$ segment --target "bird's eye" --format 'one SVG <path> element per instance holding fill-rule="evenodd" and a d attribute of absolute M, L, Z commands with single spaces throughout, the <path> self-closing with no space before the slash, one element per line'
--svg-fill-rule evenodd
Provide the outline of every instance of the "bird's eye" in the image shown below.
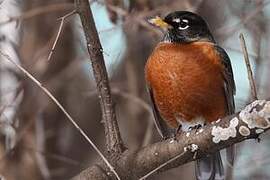
<path fill-rule="evenodd" d="M 178 29 L 179 28 L 180 30 L 184 30 L 188 28 L 189 28 L 188 21 L 189 20 L 184 19 L 180 21 Z"/>

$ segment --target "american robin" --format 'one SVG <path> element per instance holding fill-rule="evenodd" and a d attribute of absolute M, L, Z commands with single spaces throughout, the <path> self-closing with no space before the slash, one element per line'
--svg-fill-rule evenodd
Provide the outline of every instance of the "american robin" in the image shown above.
<path fill-rule="evenodd" d="M 166 138 L 174 134 L 176 129 L 180 128 L 181 130 L 186 131 L 195 126 L 204 125 L 230 114 L 234 113 L 235 107 L 234 100 L 235 86 L 230 59 L 225 51 L 217 45 L 210 31 L 206 22 L 198 15 L 194 13 L 185 11 L 177 11 L 169 14 L 163 19 L 158 17 L 151 20 L 150 22 L 155 25 L 164 29 L 164 38 L 154 49 L 147 62 L 145 68 L 145 76 L 152 102 L 155 118 L 155 122 L 161 135 Z M 225 179 L 224 170 L 219 152 L 214 154 L 201 159 L 196 162 L 196 178 L 202 180 Z M 230 148 L 227 152 L 228 161 L 233 163 L 233 148 Z"/>

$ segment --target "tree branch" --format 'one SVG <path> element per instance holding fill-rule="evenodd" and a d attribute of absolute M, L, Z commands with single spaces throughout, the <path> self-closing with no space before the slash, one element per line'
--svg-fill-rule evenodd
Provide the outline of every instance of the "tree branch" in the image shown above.
<path fill-rule="evenodd" d="M 243 53 L 246 66 L 247 70 L 248 77 L 250 85 L 252 97 L 252 100 L 257 100 L 258 98 L 256 84 L 254 79 L 253 74 L 251 67 L 249 58 L 247 50 L 247 47 L 245 41 L 244 36 L 241 32 L 239 36 L 240 40 L 241 46 Z"/>
<path fill-rule="evenodd" d="M 270 128 L 270 100 L 257 100 L 247 106 L 241 111 L 233 115 L 225 117 L 210 124 L 205 126 L 197 131 L 195 130 L 183 133 L 177 135 L 176 140 L 170 139 L 150 145 L 137 151 L 125 151 L 115 165 L 115 167 L 119 173 L 121 179 L 138 179 L 144 176 L 156 168 L 177 156 L 182 155 L 157 171 L 160 172 L 179 166 L 202 157 L 243 141 L 247 139 L 256 138 L 262 133 L 266 131 Z M 102 169 L 97 172 L 93 171 L 95 166 L 90 167 L 72 179 L 77 180 L 89 179 L 93 180 L 97 179 L 99 180 L 108 179 L 107 170 L 108 172 L 107 166 L 100 162 L 98 167 Z"/>
<path fill-rule="evenodd" d="M 74 10 L 72 11 L 60 18 L 59 19 L 61 20 L 60 23 L 56 36 L 55 40 L 54 41 L 53 45 L 48 56 L 47 60 L 49 61 L 51 58 L 55 50 L 56 45 L 60 37 L 61 32 L 62 32 L 65 20 L 69 17 L 75 14 L 77 12 Z"/>
<path fill-rule="evenodd" d="M 124 148 L 116 118 L 115 111 L 112 100 L 111 95 L 109 84 L 108 77 L 104 61 L 103 52 L 98 35 L 92 13 L 89 2 L 88 0 L 75 0 L 76 9 L 80 17 L 82 24 L 87 44 L 87 47 L 92 66 L 95 79 L 99 96 L 99 99 L 102 111 L 102 122 L 104 123 L 106 140 L 106 144 L 107 150 L 110 155 L 117 156 L 121 154 L 124 150 Z"/>
<path fill-rule="evenodd" d="M 76 122 L 71 116 L 65 109 L 61 104 L 50 92 L 47 88 L 46 88 L 34 77 L 25 69 L 14 61 L 8 55 L 4 53 L 0 50 L 0 55 L 4 57 L 7 60 L 14 65 L 20 70 L 31 80 L 54 102 L 56 106 L 58 106 L 68 119 L 79 132 L 88 142 L 94 149 L 99 155 L 112 172 L 114 173 L 118 180 L 120 180 L 120 179 L 114 168 L 108 161 L 105 157 L 93 142 L 79 126 Z"/>

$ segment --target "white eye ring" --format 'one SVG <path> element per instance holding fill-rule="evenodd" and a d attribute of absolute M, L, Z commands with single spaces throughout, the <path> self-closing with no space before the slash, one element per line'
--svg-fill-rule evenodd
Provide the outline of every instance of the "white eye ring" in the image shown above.
<path fill-rule="evenodd" d="M 190 27 L 188 26 L 190 25 L 187 25 L 184 27 L 179 26 L 178 29 L 180 30 L 184 30 Z"/>
<path fill-rule="evenodd" d="M 186 26 L 182 27 L 181 26 L 181 22 L 178 23 L 180 23 L 180 27 L 179 25 L 178 29 L 183 30 L 187 29 L 188 28 L 189 28 L 188 22 L 190 22 L 186 19 L 182 19 L 181 21 L 185 23 Z"/>

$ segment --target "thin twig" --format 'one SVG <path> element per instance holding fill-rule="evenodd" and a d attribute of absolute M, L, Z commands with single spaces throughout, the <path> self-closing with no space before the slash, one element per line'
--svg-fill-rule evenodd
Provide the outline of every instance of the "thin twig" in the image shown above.
<path fill-rule="evenodd" d="M 61 32 L 62 32 L 65 19 L 66 19 L 71 16 L 75 14 L 76 12 L 76 10 L 73 10 L 73 11 L 67 14 L 60 18 L 59 19 L 61 20 L 58 30 L 56 37 L 50 52 L 48 58 L 47 57 L 48 62 L 50 60 L 53 53 L 55 49 L 57 43 L 59 39 Z"/>
<path fill-rule="evenodd" d="M 87 141 L 94 149 L 99 155 L 102 159 L 108 166 L 111 170 L 113 172 L 116 174 L 116 173 L 113 167 L 101 152 L 93 142 L 79 126 L 76 122 L 69 114 L 57 99 L 51 94 L 47 88 L 43 87 L 43 85 L 34 77 L 25 69 L 10 58 L 10 56 L 4 53 L 0 50 L 0 54 L 7 60 L 11 63 L 13 64 L 19 69 L 30 79 L 49 97 L 60 109 L 66 116 L 68 119 L 79 132 Z M 118 179 L 120 180 L 120 178 Z"/>
<path fill-rule="evenodd" d="M 251 67 L 249 58 L 246 45 L 244 37 L 242 33 L 241 32 L 239 36 L 240 40 L 241 46 L 243 52 L 246 65 L 247 69 L 248 77 L 252 93 L 252 96 L 253 100 L 257 100 L 258 99 L 256 86 L 255 81 L 253 77 L 253 73 Z"/>
<path fill-rule="evenodd" d="M 164 167 L 175 160 L 179 158 L 187 152 L 188 151 L 183 151 L 182 153 L 170 159 L 164 163 L 160 165 L 156 168 L 151 171 L 139 179 L 139 180 L 143 180 L 150 176 L 151 175 L 156 172 L 160 169 Z"/>

